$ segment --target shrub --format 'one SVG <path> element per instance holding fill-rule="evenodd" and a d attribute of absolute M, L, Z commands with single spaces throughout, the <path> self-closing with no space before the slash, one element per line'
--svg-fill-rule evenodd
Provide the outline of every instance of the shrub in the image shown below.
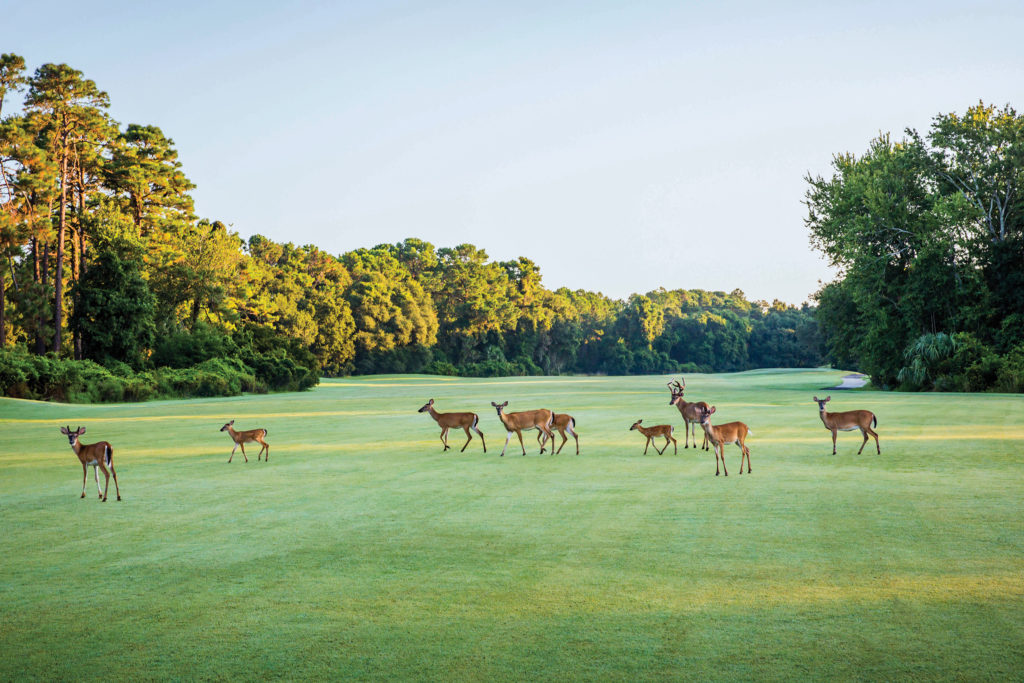
<path fill-rule="evenodd" d="M 995 389 L 1000 392 L 1009 393 L 1024 393 L 1024 344 L 1020 344 L 1012 349 L 1003 359 L 997 373 L 995 384 Z"/>

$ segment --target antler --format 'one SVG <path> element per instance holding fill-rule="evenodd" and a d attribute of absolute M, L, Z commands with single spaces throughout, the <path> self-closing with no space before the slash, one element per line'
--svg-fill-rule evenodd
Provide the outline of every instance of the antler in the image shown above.
<path fill-rule="evenodd" d="M 674 380 L 667 383 L 667 385 L 670 389 L 673 394 L 678 393 L 682 393 L 684 389 L 685 385 L 685 380 L 681 385 L 678 380 Z"/>

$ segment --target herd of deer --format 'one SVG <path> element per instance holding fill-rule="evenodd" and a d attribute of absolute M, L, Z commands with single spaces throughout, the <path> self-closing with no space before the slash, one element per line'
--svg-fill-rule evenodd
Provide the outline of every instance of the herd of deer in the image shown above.
<path fill-rule="evenodd" d="M 713 426 L 709 420 L 717 408 L 704 402 L 689 402 L 684 399 L 685 383 L 685 379 L 668 382 L 671 395 L 669 404 L 677 407 L 684 421 L 684 448 L 688 448 L 691 435 L 696 449 L 696 428 L 699 423 L 705 434 L 700 449 L 708 450 L 710 445 L 716 455 L 716 476 L 723 472 L 728 477 L 724 455 L 724 445 L 737 444 L 741 450 L 741 475 L 745 459 L 748 475 L 751 471 L 749 449 L 744 442 L 752 432 L 746 424 L 738 421 Z M 491 403 L 507 432 L 505 444 L 500 455 L 503 456 L 513 432 L 517 435 L 524 457 L 526 453 L 522 435 L 523 431 L 537 430 L 541 453 L 545 453 L 547 441 L 551 438 L 553 454 L 558 454 L 567 441 L 566 431 L 575 439 L 577 456 L 579 444 L 575 420 L 571 415 L 558 413 L 545 409 L 507 413 L 508 400 L 500 404 Z M 818 403 L 821 421 L 832 434 L 834 456 L 837 432 L 859 429 L 864 438 L 859 455 L 868 441 L 868 435 L 874 436 L 879 455 L 878 435 L 871 428 L 877 425 L 877 419 L 871 411 L 861 410 L 831 413 L 826 411 L 825 404 L 832 398 L 819 399 L 816 395 L 813 400 Z M 471 430 L 479 436 L 486 454 L 486 444 L 483 432 L 478 428 L 479 416 L 471 412 L 440 413 L 434 407 L 432 397 L 418 412 L 428 412 L 441 428 L 440 438 L 445 452 L 450 448 L 447 438 L 450 428 L 461 428 L 468 437 L 460 452 L 464 451 L 472 439 Z M 674 454 L 678 452 L 673 426 L 665 424 L 648 427 L 642 426 L 642 420 L 637 420 L 629 429 L 638 431 L 646 437 L 644 455 L 655 437 L 665 438 L 665 445 L 659 450 L 654 446 L 660 456 L 672 443 Z M 562 438 L 562 442 L 555 451 L 553 431 L 557 429 Z"/>
<path fill-rule="evenodd" d="M 700 425 L 704 432 L 702 450 L 714 449 L 716 458 L 716 477 L 720 474 L 719 464 L 727 477 L 723 448 L 727 444 L 737 444 L 741 450 L 741 475 L 744 459 L 750 474 L 750 452 L 744 441 L 752 432 L 745 423 L 737 421 L 713 426 L 709 421 L 716 408 L 704 402 L 689 402 L 684 399 L 685 383 L 684 379 L 668 382 L 671 395 L 669 404 L 677 407 L 684 421 L 684 448 L 688 448 L 691 434 L 696 449 L 696 424 Z M 541 454 L 545 453 L 547 441 L 551 439 L 553 455 L 560 453 L 568 439 L 567 433 L 574 438 L 578 456 L 579 444 L 575 418 L 546 409 L 507 413 L 504 409 L 509 405 L 507 400 L 501 404 L 491 403 L 507 432 L 505 444 L 500 455 L 503 456 L 513 433 L 517 434 L 524 457 L 526 455 L 522 432 L 536 429 Z M 87 468 L 92 465 L 100 500 L 106 501 L 110 476 L 114 477 L 117 500 L 121 500 L 116 472 L 113 466 L 113 447 L 106 441 L 89 444 L 81 444 L 78 437 L 86 432 L 85 426 L 72 431 L 69 426 L 60 428 L 83 467 L 83 486 L 81 498 L 85 498 Z M 832 435 L 834 456 L 838 431 L 861 430 L 863 441 L 857 455 L 860 455 L 870 436 L 874 437 L 878 454 L 880 450 L 878 435 L 872 428 L 877 426 L 877 419 L 871 411 L 859 410 L 832 413 L 825 410 L 831 396 L 821 399 L 815 396 L 822 422 Z M 472 439 L 471 430 L 479 435 L 485 454 L 486 446 L 483 432 L 478 427 L 479 417 L 473 412 L 438 413 L 432 397 L 418 412 L 428 412 L 441 428 L 440 438 L 445 452 L 450 448 L 447 438 L 450 428 L 463 429 L 468 439 L 459 452 L 464 452 Z M 268 430 L 260 428 L 242 431 L 234 430 L 232 419 L 219 430 L 228 433 L 234 444 L 228 463 L 232 461 L 235 452 L 239 446 L 247 463 L 244 444 L 260 443 L 259 461 L 265 450 L 268 463 L 270 446 L 265 440 Z M 642 420 L 638 420 L 629 428 L 646 436 L 644 455 L 655 437 L 666 438 L 662 450 L 655 449 L 660 456 L 671 443 L 678 454 L 673 425 L 642 426 Z M 97 468 L 105 474 L 105 486 L 100 490 Z M 554 430 L 562 436 L 558 449 L 554 450 Z"/>

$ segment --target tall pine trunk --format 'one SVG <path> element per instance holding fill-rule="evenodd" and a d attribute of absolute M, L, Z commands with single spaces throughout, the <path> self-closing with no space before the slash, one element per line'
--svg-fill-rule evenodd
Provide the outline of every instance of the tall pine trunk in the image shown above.
<path fill-rule="evenodd" d="M 46 321 L 45 312 L 45 302 L 43 307 L 38 313 L 35 346 L 36 355 L 44 355 L 46 351 L 46 346 L 45 339 L 43 335 Z M 49 251 L 49 244 L 45 244 L 43 248 L 43 253 L 41 261 L 40 281 L 44 292 L 48 283 Z M 44 296 L 42 302 L 46 301 Z"/>
<path fill-rule="evenodd" d="M 0 351 L 6 346 L 6 331 L 5 308 L 6 301 L 5 284 L 6 275 L 0 272 Z"/>
<path fill-rule="evenodd" d="M 83 220 L 84 214 L 84 173 L 80 161 L 77 165 L 78 175 L 77 192 L 78 196 L 77 211 L 77 229 L 73 235 L 74 267 L 73 278 L 76 284 L 80 282 L 84 264 L 84 248 L 85 244 L 84 235 L 85 226 Z M 83 359 L 81 331 L 76 327 L 73 331 L 73 341 L 74 359 L 79 360 Z M 79 304 L 79 298 L 76 294 L 75 308 L 76 312 Z"/>
<path fill-rule="evenodd" d="M 55 309 L 54 316 L 54 324 L 55 328 L 53 350 L 55 354 L 59 354 L 61 349 L 61 340 L 63 321 L 63 275 L 64 243 L 66 231 L 67 170 L 68 164 L 67 124 L 65 118 L 62 140 L 62 150 L 60 184 L 60 200 L 54 286 Z"/>

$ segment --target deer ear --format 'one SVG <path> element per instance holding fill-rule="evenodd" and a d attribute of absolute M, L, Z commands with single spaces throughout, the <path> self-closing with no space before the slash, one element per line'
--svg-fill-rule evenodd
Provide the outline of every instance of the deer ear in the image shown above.
<path fill-rule="evenodd" d="M 813 401 L 817 402 L 819 400 L 817 396 L 814 396 Z"/>
<path fill-rule="evenodd" d="M 85 433 L 86 432 L 86 428 L 84 427 L 79 427 L 78 431 L 76 432 L 80 435 Z"/>
<path fill-rule="evenodd" d="M 825 400 L 826 402 L 831 400 L 831 396 L 828 396 Z"/>
<path fill-rule="evenodd" d="M 434 401 L 434 400 L 432 397 L 428 402 L 429 405 L 433 405 Z"/>
<path fill-rule="evenodd" d="M 491 403 L 492 407 L 498 407 L 496 403 L 492 401 Z"/>
<path fill-rule="evenodd" d="M 233 425 L 235 421 L 233 418 L 229 423 L 229 424 L 233 426 Z"/>
<path fill-rule="evenodd" d="M 69 429 L 65 427 L 61 427 L 60 430 L 61 433 L 65 435 L 68 435 L 69 433 Z"/>
<path fill-rule="evenodd" d="M 714 406 L 713 405 L 710 409 L 709 414 L 712 414 L 716 412 L 716 407 Z"/>
<path fill-rule="evenodd" d="M 503 402 L 502 407 L 504 407 L 508 405 L 510 403 L 506 400 L 507 401 Z"/>

